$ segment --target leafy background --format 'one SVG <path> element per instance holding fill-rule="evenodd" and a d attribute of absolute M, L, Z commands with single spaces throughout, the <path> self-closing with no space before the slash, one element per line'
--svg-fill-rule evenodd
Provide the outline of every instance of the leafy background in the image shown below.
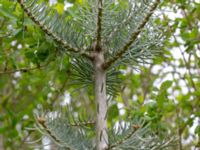
<path fill-rule="evenodd" d="M 120 77 L 122 81 L 119 94 L 110 104 L 108 120 L 110 123 L 129 116 L 136 118 L 144 118 L 150 122 L 153 130 L 161 137 L 165 137 L 167 133 L 174 136 L 178 139 L 178 150 L 198 150 L 200 146 L 200 46 L 200 2 L 197 0 L 165 0 L 156 13 L 158 17 L 157 22 L 158 26 L 163 26 L 165 31 L 166 40 L 163 48 L 163 52 L 162 56 L 156 57 L 151 64 L 142 66 L 138 69 L 127 66 L 123 66 L 120 68 L 123 73 Z M 16 1 L 0 0 L 0 141 L 1 149 L 15 150 L 32 149 L 26 141 L 39 136 L 26 128 L 35 125 L 33 113 L 36 109 L 51 110 L 56 108 L 65 107 L 67 103 L 71 105 L 75 114 L 84 111 L 89 114 L 92 114 L 94 109 L 93 95 L 90 89 L 86 88 L 78 88 L 79 86 L 72 83 L 73 76 L 72 65 L 72 59 L 58 47 L 25 15 L 19 6 Z M 57 10 L 60 14 L 65 13 L 70 16 L 72 11 L 77 9 L 73 4 L 75 0 L 66 1 L 58 0 L 57 3 L 50 2 L 51 7 Z M 125 1 L 119 1 L 123 7 Z M 44 145 L 48 139 L 44 138 L 43 143 Z M 78 0 L 79 4 L 83 1 Z"/>

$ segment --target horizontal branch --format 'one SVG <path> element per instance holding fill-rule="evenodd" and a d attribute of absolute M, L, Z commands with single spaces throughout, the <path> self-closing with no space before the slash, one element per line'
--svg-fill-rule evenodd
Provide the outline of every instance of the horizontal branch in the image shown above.
<path fill-rule="evenodd" d="M 0 39 L 3 38 L 10 37 L 8 36 L 12 35 L 12 32 L 8 32 L 10 33 L 6 33 L 5 35 L 0 35 Z"/>
<path fill-rule="evenodd" d="M 49 62 L 45 64 L 40 66 L 29 68 L 21 68 L 13 70 L 4 71 L 0 71 L 0 75 L 7 74 L 12 74 L 17 72 L 21 72 L 25 73 L 30 71 L 40 69 L 46 67 L 49 63 Z"/>
<path fill-rule="evenodd" d="M 70 123 L 70 126 L 75 127 L 79 127 L 88 126 L 95 125 L 95 121 L 83 121 L 85 122 L 80 122 Z"/>
<path fill-rule="evenodd" d="M 130 47 L 135 41 L 138 37 L 138 36 L 141 32 L 144 27 L 147 23 L 155 10 L 159 4 L 160 2 L 160 0 L 156 0 L 153 5 L 151 5 L 147 14 L 146 14 L 141 22 L 136 29 L 131 35 L 130 39 L 127 42 L 123 47 L 124 48 L 119 49 L 117 54 L 114 56 L 104 64 L 104 68 L 106 69 L 108 68 L 114 63 L 122 57 L 123 57 L 123 53 L 124 54 L 128 51 Z"/>
<path fill-rule="evenodd" d="M 48 35 L 54 39 L 54 40 L 60 44 L 69 51 L 77 53 L 79 53 L 79 54 L 84 56 L 85 57 L 89 57 L 90 59 L 90 56 L 86 53 L 85 53 L 69 44 L 60 37 L 54 33 L 53 33 L 49 27 L 45 25 L 45 22 L 41 23 L 43 22 L 39 21 L 40 20 L 36 18 L 38 17 L 35 17 L 33 13 L 27 8 L 26 7 L 24 4 L 24 0 L 17 0 L 21 7 L 24 11 L 34 23 L 36 23 L 40 28 L 41 29 Z"/>

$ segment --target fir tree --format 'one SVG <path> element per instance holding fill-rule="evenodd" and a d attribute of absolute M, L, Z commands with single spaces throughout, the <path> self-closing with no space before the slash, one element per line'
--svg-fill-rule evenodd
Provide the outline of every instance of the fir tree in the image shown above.
<path fill-rule="evenodd" d="M 48 36 L 52 38 L 61 49 L 73 58 L 72 64 L 74 68 L 74 74 L 76 74 L 76 81 L 83 86 L 94 86 L 94 94 L 96 106 L 96 116 L 95 121 L 76 120 L 71 116 L 62 113 L 54 117 L 47 115 L 43 117 L 37 117 L 38 130 L 49 137 L 58 147 L 58 149 L 83 150 L 90 150 L 94 149 L 98 150 L 121 149 L 133 150 L 140 149 L 147 150 L 164 149 L 168 149 L 169 142 L 161 141 L 154 135 L 147 131 L 149 130 L 147 123 L 138 123 L 133 120 L 125 121 L 125 124 L 121 123 L 117 128 L 107 129 L 108 99 L 112 99 L 117 94 L 119 85 L 118 72 L 119 65 L 127 65 L 138 66 L 142 63 L 147 62 L 160 52 L 159 48 L 162 44 L 162 40 L 163 36 L 158 28 L 154 23 L 154 18 L 152 15 L 160 3 L 160 0 L 128 0 L 123 2 L 127 5 L 122 7 L 118 1 L 114 0 L 86 0 L 82 4 L 74 3 L 78 8 L 72 19 L 68 19 L 65 15 L 61 16 L 44 2 L 42 3 L 37 0 L 18 0 L 21 7 L 30 19 L 42 29 Z M 88 136 L 88 132 L 92 132 L 95 128 L 95 141 L 92 136 Z"/>

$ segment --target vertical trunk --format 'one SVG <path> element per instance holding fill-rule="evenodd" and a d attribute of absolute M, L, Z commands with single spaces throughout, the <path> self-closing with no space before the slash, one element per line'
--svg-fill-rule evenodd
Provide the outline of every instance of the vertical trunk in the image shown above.
<path fill-rule="evenodd" d="M 95 74 L 95 92 L 96 110 L 96 136 L 97 150 L 104 150 L 106 149 L 108 144 L 107 125 L 107 108 L 106 89 L 106 73 L 102 66 L 103 66 L 104 60 L 104 56 L 102 52 L 97 52 L 97 53 L 94 60 Z"/>
<path fill-rule="evenodd" d="M 3 137 L 4 136 L 0 135 L 0 150 L 3 150 Z"/>

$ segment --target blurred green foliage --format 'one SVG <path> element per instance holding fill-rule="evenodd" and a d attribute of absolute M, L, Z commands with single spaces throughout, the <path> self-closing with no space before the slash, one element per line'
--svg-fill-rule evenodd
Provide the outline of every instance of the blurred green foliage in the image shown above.
<path fill-rule="evenodd" d="M 162 57 L 155 59 L 152 64 L 143 66 L 138 72 L 127 67 L 123 66 L 121 70 L 126 72 L 122 77 L 121 90 L 120 94 L 110 104 L 108 120 L 108 124 L 121 118 L 134 117 L 142 117 L 149 122 L 151 122 L 152 128 L 159 135 L 164 138 L 167 132 L 177 137 L 179 142 L 178 146 L 180 150 L 188 150 L 196 147 L 200 147 L 200 50 L 200 33 L 199 29 L 200 19 L 200 3 L 190 0 L 165 0 L 160 8 L 158 15 L 157 24 L 163 27 L 166 38 L 165 44 L 163 49 L 164 53 Z M 0 3 L 0 133 L 1 137 L 0 140 L 3 144 L 4 149 L 9 150 L 28 150 L 29 146 L 25 141 L 29 138 L 37 137 L 38 135 L 26 129 L 28 127 L 33 127 L 34 123 L 33 111 L 41 107 L 45 110 L 51 110 L 59 105 L 64 99 L 64 95 L 70 92 L 71 102 L 74 112 L 79 112 L 84 109 L 88 113 L 93 114 L 94 106 L 93 97 L 90 90 L 84 89 L 77 89 L 77 86 L 73 85 L 70 79 L 71 75 L 70 64 L 71 60 L 67 54 L 60 53 L 59 48 L 23 13 L 19 6 L 15 1 L 1 0 Z M 64 11 L 64 0 L 58 0 L 58 3 L 52 6 L 60 13 L 71 13 L 71 11 Z M 120 0 L 122 7 L 127 3 Z M 74 4 L 75 0 L 69 0 L 69 2 Z M 160 68 L 155 71 L 155 67 Z M 81 3 L 81 0 L 75 2 Z M 77 9 L 73 6 L 71 9 Z M 165 69 L 169 67 L 173 69 Z"/>

